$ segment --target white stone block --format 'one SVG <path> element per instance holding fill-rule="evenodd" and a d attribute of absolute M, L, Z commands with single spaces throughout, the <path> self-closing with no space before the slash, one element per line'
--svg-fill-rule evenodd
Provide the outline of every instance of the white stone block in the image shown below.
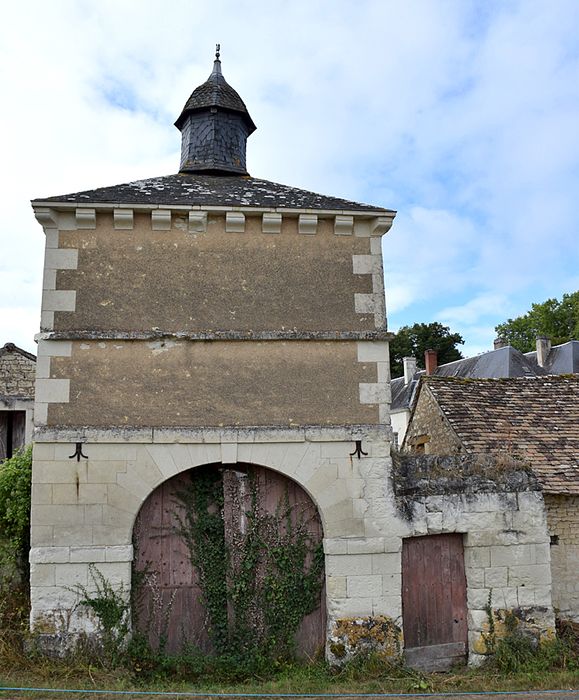
<path fill-rule="evenodd" d="M 114 229 L 119 230 L 129 230 L 133 229 L 134 225 L 134 214 L 133 209 L 125 208 L 117 208 L 113 210 Z"/>
<path fill-rule="evenodd" d="M 374 237 L 380 237 L 389 231 L 392 225 L 395 214 L 388 216 L 383 216 L 377 217 L 373 219 L 370 227 L 371 229 L 371 235 Z"/>
<path fill-rule="evenodd" d="M 54 329 L 54 311 L 41 311 L 41 329 L 45 331 L 50 331 Z"/>
<path fill-rule="evenodd" d="M 323 545 L 324 553 L 328 555 L 344 555 L 348 553 L 348 543 L 346 538 L 333 538 L 335 539 L 324 538 Z"/>
<path fill-rule="evenodd" d="M 42 290 L 56 290 L 56 269 L 45 268 L 43 272 Z"/>
<path fill-rule="evenodd" d="M 93 208 L 77 208 L 75 212 L 76 227 L 79 229 L 96 229 L 96 210 Z"/>
<path fill-rule="evenodd" d="M 153 231 L 171 230 L 172 214 L 171 210 L 158 209 L 151 211 L 151 227 Z"/>
<path fill-rule="evenodd" d="M 400 596 L 401 588 L 401 573 L 394 573 L 382 575 L 382 581 L 383 595 L 388 596 Z"/>
<path fill-rule="evenodd" d="M 357 356 L 358 362 L 388 362 L 389 352 L 389 346 L 388 342 L 380 341 L 357 341 Z"/>
<path fill-rule="evenodd" d="M 226 232 L 231 233 L 243 233 L 245 230 L 245 215 L 241 212 L 226 212 Z"/>
<path fill-rule="evenodd" d="M 382 577 L 379 575 L 355 575 L 347 577 L 347 594 L 349 598 L 381 597 L 382 593 Z"/>
<path fill-rule="evenodd" d="M 336 215 L 335 219 L 334 230 L 334 235 L 352 235 L 353 229 L 354 220 L 353 216 L 347 215 Z"/>
<path fill-rule="evenodd" d="M 70 557 L 70 548 L 67 546 L 52 546 L 48 547 L 31 547 L 29 554 L 29 559 L 30 563 L 40 564 L 47 563 L 65 563 L 69 561 Z"/>
<path fill-rule="evenodd" d="M 492 567 L 484 570 L 484 585 L 488 588 L 500 588 L 508 586 L 508 567 Z"/>
<path fill-rule="evenodd" d="M 402 613 L 402 600 L 400 594 L 396 595 L 384 595 L 378 598 L 373 598 L 373 603 L 372 612 L 373 616 L 384 616 L 389 617 L 396 621 L 400 624 Z"/>
<path fill-rule="evenodd" d="M 532 564 L 534 559 L 534 551 L 531 545 L 513 545 L 511 546 L 495 546 L 491 547 L 491 562 L 493 567 L 502 566 L 522 566 Z"/>
<path fill-rule="evenodd" d="M 234 443 L 221 443 L 221 462 L 224 464 L 236 464 L 238 460 L 237 456 L 238 446 L 236 442 Z"/>
<path fill-rule="evenodd" d="M 134 554 L 132 545 L 117 545 L 115 546 L 106 546 L 106 562 L 132 562 Z"/>
<path fill-rule="evenodd" d="M 326 555 L 326 571 L 329 575 L 346 576 L 355 574 L 362 575 L 367 575 L 372 574 L 372 557 L 377 555 Z"/>
<path fill-rule="evenodd" d="M 70 563 L 97 563 L 105 561 L 105 547 L 101 546 L 92 546 L 88 547 L 70 546 Z"/>
<path fill-rule="evenodd" d="M 465 547 L 464 554 L 466 567 L 479 568 L 487 568 L 491 566 L 491 547 Z"/>
<path fill-rule="evenodd" d="M 380 554 L 372 554 L 372 573 L 375 574 L 388 575 L 401 573 L 401 553 L 382 553 Z"/>
<path fill-rule="evenodd" d="M 37 357 L 36 368 L 36 379 L 46 379 L 50 378 L 50 357 Z"/>
<path fill-rule="evenodd" d="M 326 579 L 326 589 L 328 598 L 334 599 L 347 597 L 347 577 L 343 576 L 328 576 Z"/>
<path fill-rule="evenodd" d="M 31 563 L 30 568 L 30 582 L 31 586 L 38 587 L 55 586 L 55 564 L 43 564 Z"/>
<path fill-rule="evenodd" d="M 88 582 L 88 564 L 84 563 L 67 563 L 65 564 L 56 564 L 55 573 L 55 582 L 57 586 L 72 588 L 77 585 L 86 586 Z"/>
<path fill-rule="evenodd" d="M 374 294 L 360 293 L 354 293 L 354 305 L 356 313 L 367 314 L 374 314 L 376 309 L 376 300 Z"/>
<path fill-rule="evenodd" d="M 376 554 L 384 552 L 384 538 L 378 537 L 368 537 L 366 538 L 350 538 L 347 540 L 348 554 Z"/>
<path fill-rule="evenodd" d="M 390 386 L 386 383 L 359 383 L 359 399 L 361 404 L 369 404 L 388 403 L 390 400 Z"/>
<path fill-rule="evenodd" d="M 300 214 L 298 221 L 298 230 L 300 234 L 312 235 L 317 233 L 318 220 L 318 216 L 314 214 Z"/>
<path fill-rule="evenodd" d="M 72 312 L 75 311 L 76 305 L 76 290 L 43 290 L 42 307 L 44 311 L 68 311 Z"/>
<path fill-rule="evenodd" d="M 272 212 L 264 212 L 262 216 L 262 232 L 269 234 L 276 234 L 281 233 L 282 220 L 282 216 L 280 213 Z"/>
<path fill-rule="evenodd" d="M 38 403 L 68 403 L 69 399 L 70 383 L 70 379 L 38 379 L 36 382 L 35 396 Z"/>
<path fill-rule="evenodd" d="M 372 274 L 374 269 L 374 259 L 372 255 L 352 255 L 353 269 L 353 274 Z"/>
<path fill-rule="evenodd" d="M 508 586 L 527 586 L 531 587 L 540 586 L 551 586 L 551 572 L 549 564 L 536 564 L 532 565 L 517 565 L 508 567 Z"/>
<path fill-rule="evenodd" d="M 64 340 L 48 340 L 44 339 L 39 342 L 37 351 L 38 353 L 38 357 L 46 356 L 47 357 L 71 357 L 72 353 L 72 342 Z"/>
<path fill-rule="evenodd" d="M 54 269 L 68 269 L 75 270 L 78 266 L 78 249 L 58 249 L 47 249 L 45 255 L 45 268 Z"/>

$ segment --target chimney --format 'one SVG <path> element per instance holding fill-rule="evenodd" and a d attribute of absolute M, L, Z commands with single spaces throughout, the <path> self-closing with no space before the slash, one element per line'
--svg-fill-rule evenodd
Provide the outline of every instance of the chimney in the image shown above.
<path fill-rule="evenodd" d="M 508 343 L 505 339 L 505 338 L 499 336 L 499 337 L 495 338 L 494 343 L 494 350 L 500 349 L 507 346 L 509 344 Z"/>
<path fill-rule="evenodd" d="M 539 336 L 536 340 L 536 348 L 537 362 L 540 367 L 545 367 L 550 353 L 551 347 L 551 342 L 549 337 L 543 336 Z"/>
<path fill-rule="evenodd" d="M 433 375 L 437 367 L 437 351 L 432 349 L 427 349 L 425 352 L 425 361 L 426 375 Z"/>
<path fill-rule="evenodd" d="M 412 381 L 417 370 L 417 362 L 416 358 L 412 357 L 403 357 L 404 375 L 404 384 L 407 385 Z"/>

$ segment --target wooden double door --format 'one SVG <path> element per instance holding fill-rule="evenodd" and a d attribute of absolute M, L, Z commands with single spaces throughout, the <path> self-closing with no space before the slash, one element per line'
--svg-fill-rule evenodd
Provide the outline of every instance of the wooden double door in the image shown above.
<path fill-rule="evenodd" d="M 252 565 L 251 577 L 264 576 L 264 559 L 260 556 L 250 562 L 239 561 L 248 532 L 257 517 L 262 517 L 270 549 L 299 536 L 307 549 L 304 562 L 304 576 L 313 565 L 313 551 L 321 552 L 322 526 L 316 506 L 308 495 L 298 484 L 278 473 L 260 466 L 245 464 L 226 465 L 216 464 L 196 468 L 175 476 L 158 487 L 143 504 L 134 526 L 133 619 L 137 630 L 145 635 L 153 648 L 162 648 L 169 653 L 180 653 L 187 645 L 205 653 L 218 652 L 212 630 L 215 626 L 215 605 L 220 606 L 219 596 L 223 596 L 221 613 L 223 625 L 232 625 L 232 604 L 228 597 L 235 584 L 235 570 Z M 223 539 L 223 562 L 218 552 L 210 552 L 208 548 L 215 547 L 215 540 L 203 544 L 186 530 L 197 526 L 196 516 L 187 512 L 186 497 L 200 478 L 213 489 L 213 503 L 209 503 L 206 510 L 213 519 L 211 526 L 220 532 Z M 326 621 L 323 562 L 315 608 L 304 616 L 295 633 L 295 649 L 298 656 L 312 657 L 324 646 Z M 209 558 L 212 566 L 223 567 L 223 581 L 213 581 L 213 594 L 203 587 L 203 572 L 197 564 L 198 556 Z M 255 609 L 254 614 L 258 625 L 262 611 Z M 208 595 L 213 595 L 212 608 L 207 603 Z M 207 551 L 195 552 L 196 545 Z M 222 591 L 215 595 L 215 585 Z"/>
<path fill-rule="evenodd" d="M 465 659 L 467 651 L 467 603 L 463 545 L 463 536 L 459 534 L 442 534 L 410 538 L 403 540 L 402 563 L 402 580 L 403 624 L 406 664 L 425 671 L 442 671 Z"/>

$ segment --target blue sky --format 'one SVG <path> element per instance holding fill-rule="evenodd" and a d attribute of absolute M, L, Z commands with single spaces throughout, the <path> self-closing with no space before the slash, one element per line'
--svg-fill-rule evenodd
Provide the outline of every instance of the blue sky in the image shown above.
<path fill-rule="evenodd" d="M 464 354 L 476 354 L 492 347 L 495 325 L 538 302 L 579 289 L 579 3 L 575 0 L 468 1 L 464 0 L 249 1 L 53 0 L 4 7 L 0 38 L 2 223 L 0 230 L 0 344 L 11 341 L 33 352 L 39 317 L 43 235 L 31 212 L 28 200 L 175 172 L 179 162 L 179 132 L 172 126 L 190 92 L 209 75 L 215 43 L 221 42 L 224 75 L 242 96 L 258 128 L 248 141 L 248 167 L 254 176 L 398 210 L 398 217 L 383 244 L 390 329 L 415 322 L 439 321 L 465 336 Z"/>

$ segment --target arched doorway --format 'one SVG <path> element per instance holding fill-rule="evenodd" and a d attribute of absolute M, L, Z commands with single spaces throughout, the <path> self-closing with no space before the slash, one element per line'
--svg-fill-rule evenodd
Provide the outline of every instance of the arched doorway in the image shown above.
<path fill-rule="evenodd" d="M 324 645 L 326 620 L 321 521 L 316 506 L 308 495 L 297 483 L 278 473 L 260 466 L 245 464 L 225 465 L 215 464 L 196 468 L 180 474 L 161 484 L 147 499 L 139 512 L 134 529 L 133 615 L 136 629 L 146 636 L 152 648 L 162 648 L 169 653 L 178 653 L 188 645 L 206 653 L 245 653 L 253 649 L 279 656 L 294 653 L 303 657 L 313 657 Z"/>

